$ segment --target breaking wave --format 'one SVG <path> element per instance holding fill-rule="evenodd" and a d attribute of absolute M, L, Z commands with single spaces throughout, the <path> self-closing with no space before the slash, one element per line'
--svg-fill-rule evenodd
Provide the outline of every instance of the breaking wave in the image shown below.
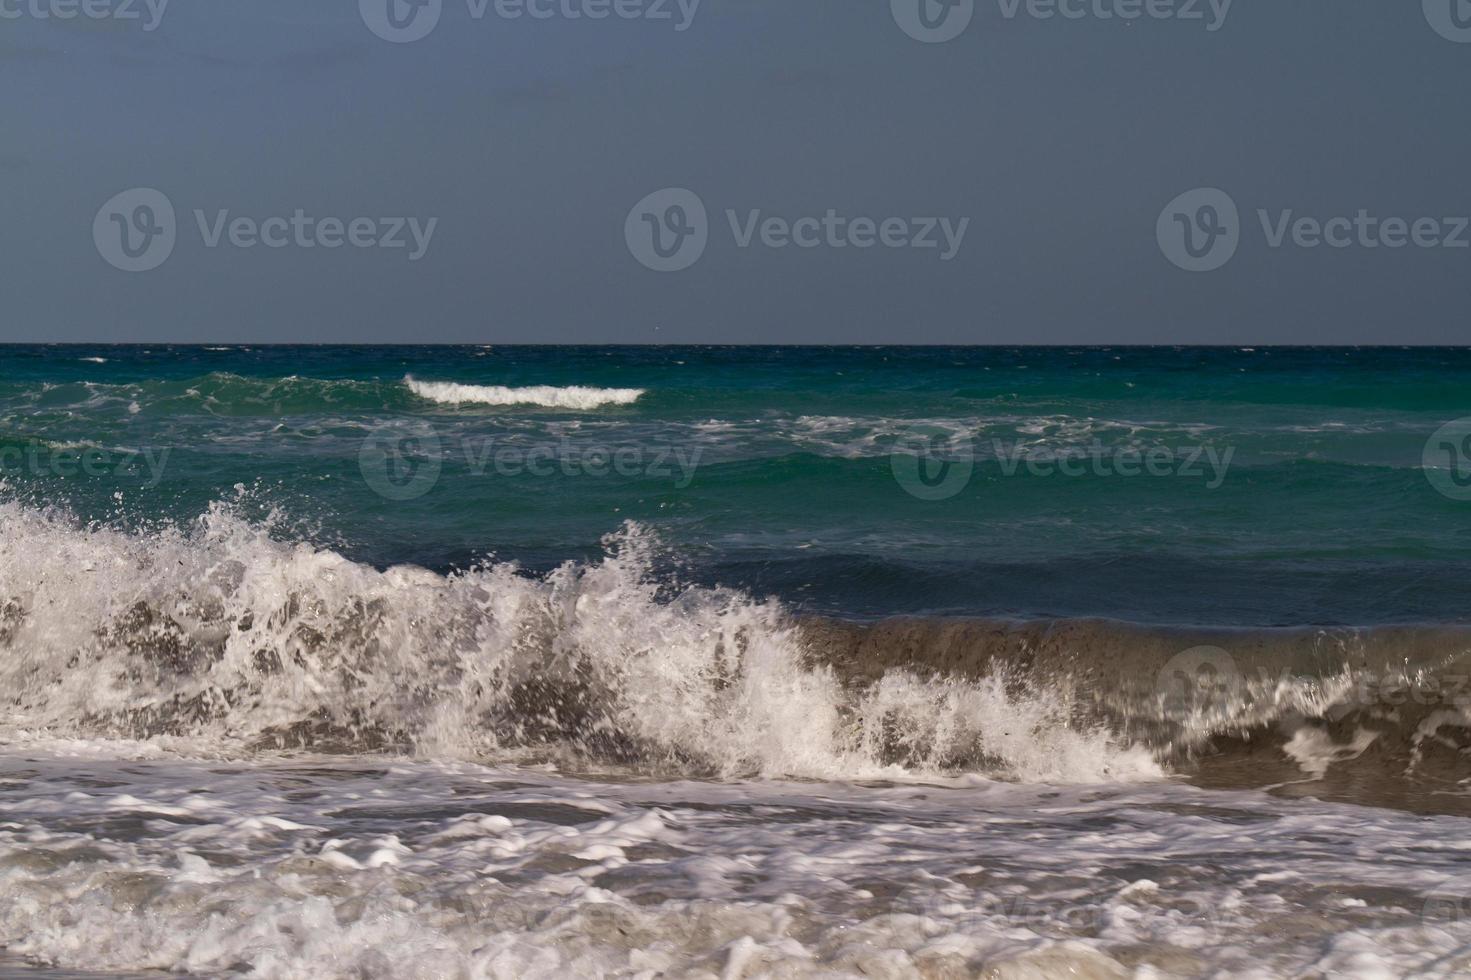
<path fill-rule="evenodd" d="M 272 539 L 269 527 L 248 522 L 220 503 L 188 527 L 164 527 L 145 534 L 77 523 L 10 501 L 0 505 L 0 684 L 11 699 L 11 727 L 130 738 L 183 737 L 226 750 L 306 746 L 347 751 L 396 750 L 443 757 L 495 758 L 514 753 L 629 765 L 645 770 L 732 777 L 750 775 L 855 778 L 982 770 L 1021 780 L 1088 781 L 1158 773 L 1148 754 L 1074 725 L 1066 702 L 1001 673 L 966 683 L 895 670 L 858 689 L 806 653 L 803 627 L 781 606 L 731 591 L 681 587 L 652 579 L 654 539 L 634 525 L 609 538 L 606 557 L 534 579 L 503 563 L 444 577 L 412 566 L 378 570 L 309 544 Z"/>
<path fill-rule="evenodd" d="M 586 410 L 611 405 L 632 405 L 646 393 L 644 389 L 614 389 L 573 386 L 537 386 L 517 388 L 501 386 L 482 386 L 445 382 L 419 381 L 408 375 L 404 382 L 417 397 L 444 404 L 478 404 L 498 406 L 527 405 L 563 409 Z"/>

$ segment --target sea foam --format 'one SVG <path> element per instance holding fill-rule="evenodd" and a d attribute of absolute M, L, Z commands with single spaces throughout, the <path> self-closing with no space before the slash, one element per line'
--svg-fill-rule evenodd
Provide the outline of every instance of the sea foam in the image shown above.
<path fill-rule="evenodd" d="M 538 768 L 329 756 L 194 760 L 139 752 L 134 745 L 60 743 L 40 737 L 0 747 L 0 972 L 19 977 L 13 955 L 78 971 L 334 978 L 774 977 L 966 977 L 1116 979 L 1129 976 L 1464 976 L 1471 927 L 1464 918 L 1462 822 L 1243 794 L 1208 795 L 1174 783 L 1088 788 L 756 782 L 657 782 L 563 777 Z"/>

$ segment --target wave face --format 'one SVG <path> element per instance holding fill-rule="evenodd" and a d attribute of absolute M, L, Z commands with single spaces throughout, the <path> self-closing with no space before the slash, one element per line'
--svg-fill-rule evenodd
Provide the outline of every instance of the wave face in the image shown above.
<path fill-rule="evenodd" d="M 282 543 L 219 504 L 193 525 L 137 534 L 76 523 L 9 502 L 0 507 L 3 522 L 0 683 L 13 699 L 13 727 L 132 738 L 181 737 L 228 749 L 310 746 L 348 751 L 404 750 L 444 757 L 496 757 L 506 752 L 625 764 L 647 772 L 858 778 L 983 770 L 1018 780 L 1085 781 L 1157 774 L 1149 754 L 1117 743 L 1107 732 L 1077 729 L 1065 703 L 1000 674 L 973 681 L 921 677 L 899 669 L 858 690 L 805 653 L 802 630 L 780 606 L 730 591 L 662 586 L 650 578 L 652 541 L 636 526 L 612 538 L 601 562 L 564 565 L 543 580 L 525 577 L 512 565 L 496 565 L 447 577 L 409 566 L 380 571 L 306 544 Z"/>
<path fill-rule="evenodd" d="M 415 395 L 428 400 L 445 404 L 475 404 L 499 406 L 530 405 L 560 409 L 588 410 L 611 405 L 632 405 L 646 393 L 643 389 L 613 389 L 576 386 L 558 387 L 546 385 L 520 388 L 472 385 L 447 382 L 420 381 L 407 376 L 404 382 Z"/>

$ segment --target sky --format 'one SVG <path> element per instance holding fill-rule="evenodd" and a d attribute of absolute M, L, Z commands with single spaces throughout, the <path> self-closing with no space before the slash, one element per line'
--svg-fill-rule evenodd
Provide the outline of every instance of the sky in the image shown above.
<path fill-rule="evenodd" d="M 1448 0 L 414 0 L 0 0 L 0 341 L 181 342 L 1228 344 L 1467 343 L 1471 336 L 1471 125 L 1471 1 Z"/>

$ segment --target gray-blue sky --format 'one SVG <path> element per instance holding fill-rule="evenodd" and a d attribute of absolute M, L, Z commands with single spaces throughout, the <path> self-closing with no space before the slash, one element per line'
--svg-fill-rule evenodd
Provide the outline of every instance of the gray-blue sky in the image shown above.
<path fill-rule="evenodd" d="M 0 112 L 0 340 L 183 341 L 1206 343 L 1467 343 L 1471 249 L 1270 246 L 1256 212 L 1414 218 L 1471 216 L 1471 130 L 1463 120 L 1471 47 L 1438 35 L 1418 2 L 1371 0 L 1236 0 L 1219 31 L 1205 21 L 1035 18 L 1001 0 L 979 0 L 967 31 L 944 44 L 918 43 L 898 27 L 887 0 L 703 0 L 687 31 L 673 21 L 472 18 L 467 0 L 446 0 L 438 27 L 420 41 L 390 44 L 368 29 L 356 0 L 174 0 L 152 32 L 145 0 L 133 0 L 143 21 L 36 18 L 53 0 L 0 0 L 0 66 L 7 94 Z M 428 250 L 412 263 L 404 249 L 207 248 L 194 213 L 289 217 L 299 208 L 314 217 L 438 218 Z M 738 247 L 726 210 L 766 215 L 969 218 L 962 249 L 946 263 L 931 249 Z M 625 217 L 643 196 L 669 186 L 694 190 L 709 210 L 709 247 L 691 268 L 665 274 L 644 268 L 625 245 Z M 1198 274 L 1175 268 L 1156 242 L 1156 220 L 1172 197 L 1198 186 L 1224 189 L 1240 208 L 1240 246 L 1223 268 Z M 100 256 L 92 226 L 104 201 L 135 186 L 161 190 L 177 210 L 177 243 L 165 263 L 148 272 L 120 272 Z"/>

